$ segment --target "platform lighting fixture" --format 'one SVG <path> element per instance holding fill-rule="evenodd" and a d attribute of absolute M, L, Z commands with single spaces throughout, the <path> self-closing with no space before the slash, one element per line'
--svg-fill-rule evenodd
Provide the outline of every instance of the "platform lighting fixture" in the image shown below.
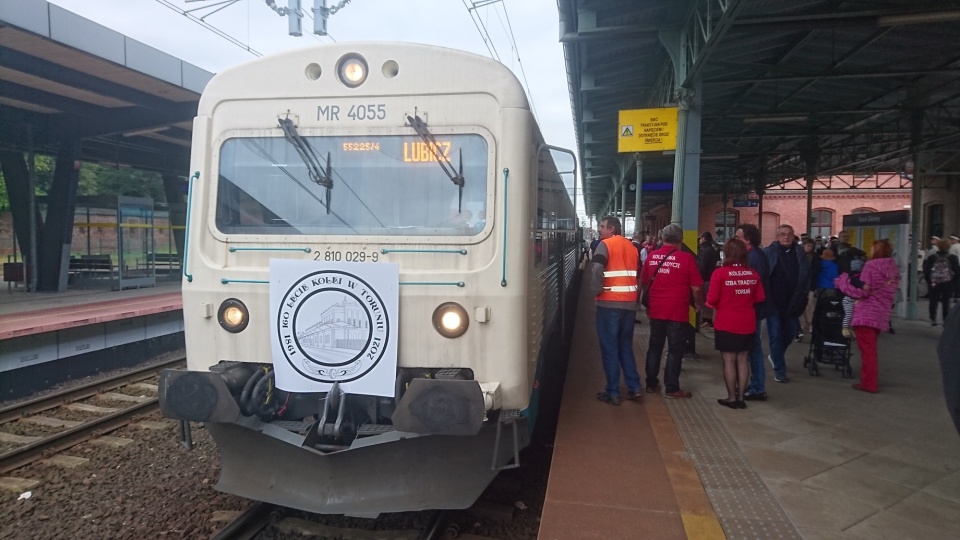
<path fill-rule="evenodd" d="M 877 25 L 881 27 L 890 26 L 897 26 L 913 24 L 921 24 L 960 21 L 960 10 L 954 10 L 952 11 L 944 11 L 924 13 L 909 14 L 885 16 L 878 17 L 877 21 Z"/>
<path fill-rule="evenodd" d="M 750 117 L 743 119 L 743 123 L 751 124 L 766 123 L 794 123 L 808 121 L 808 115 L 790 115 L 788 116 L 772 116 Z"/>
<path fill-rule="evenodd" d="M 737 154 L 708 154 L 700 156 L 701 161 L 711 161 L 732 160 L 739 159 L 741 155 Z"/>

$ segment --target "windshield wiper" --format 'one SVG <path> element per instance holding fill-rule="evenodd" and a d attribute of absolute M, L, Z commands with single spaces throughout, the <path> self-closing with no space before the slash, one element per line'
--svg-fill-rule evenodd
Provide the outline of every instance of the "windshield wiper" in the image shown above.
<path fill-rule="evenodd" d="M 439 165 L 452 182 L 459 187 L 458 206 L 458 213 L 462 211 L 462 200 L 465 181 L 463 174 L 463 166 L 462 149 L 459 150 L 459 170 L 455 171 L 453 165 L 440 149 L 440 147 L 433 135 L 428 129 L 426 124 L 418 115 L 410 116 L 408 114 L 407 119 L 409 124 L 423 140 L 436 158 Z"/>
<path fill-rule="evenodd" d="M 306 139 L 300 136 L 292 120 L 288 118 L 278 118 L 278 122 L 286 140 L 295 148 L 306 166 L 310 179 L 317 184 L 325 188 L 325 205 L 327 214 L 330 214 L 331 191 L 333 187 L 331 157 L 328 151 L 325 171 L 322 166 L 316 152 Z"/>

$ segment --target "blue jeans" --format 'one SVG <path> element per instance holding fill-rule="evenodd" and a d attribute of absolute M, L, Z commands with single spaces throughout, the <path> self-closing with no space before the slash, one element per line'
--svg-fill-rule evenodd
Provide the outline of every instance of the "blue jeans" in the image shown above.
<path fill-rule="evenodd" d="M 778 311 L 766 318 L 770 351 L 775 374 L 779 376 L 786 376 L 785 353 L 787 349 L 796 337 L 798 330 L 798 321 L 796 317 L 792 317 L 780 311 Z"/>
<path fill-rule="evenodd" d="M 668 341 L 668 355 L 666 365 L 664 369 L 664 379 L 665 393 L 680 391 L 679 378 L 682 366 L 682 360 L 686 347 L 686 336 L 690 327 L 689 323 L 654 319 L 650 319 L 650 331 L 649 344 L 646 359 L 646 387 L 656 387 L 659 383 L 658 379 L 664 343 Z"/>
<path fill-rule="evenodd" d="M 640 381 L 633 350 L 633 335 L 636 310 L 597 307 L 595 321 L 606 381 L 605 392 L 611 396 L 620 396 L 620 372 L 623 371 L 625 382 L 629 392 L 640 393 Z"/>
<path fill-rule="evenodd" d="M 765 375 L 764 354 L 762 344 L 762 325 L 763 319 L 757 319 L 756 332 L 753 349 L 748 353 L 748 361 L 750 369 L 750 378 L 747 391 L 753 394 L 760 394 L 765 392 Z"/>

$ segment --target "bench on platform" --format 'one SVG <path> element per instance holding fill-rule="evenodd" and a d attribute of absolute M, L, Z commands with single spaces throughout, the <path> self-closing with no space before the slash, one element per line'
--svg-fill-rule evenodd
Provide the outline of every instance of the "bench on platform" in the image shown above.
<path fill-rule="evenodd" d="M 178 254 L 174 253 L 148 253 L 145 262 L 138 262 L 137 269 L 154 267 L 157 274 L 167 274 L 178 273 L 181 269 L 181 260 Z"/>
<path fill-rule="evenodd" d="M 115 278 L 115 270 L 112 261 L 111 255 L 82 255 L 78 258 L 72 256 L 69 262 L 69 275 L 72 282 L 79 284 L 80 281 L 93 280 L 109 280 L 112 282 Z"/>

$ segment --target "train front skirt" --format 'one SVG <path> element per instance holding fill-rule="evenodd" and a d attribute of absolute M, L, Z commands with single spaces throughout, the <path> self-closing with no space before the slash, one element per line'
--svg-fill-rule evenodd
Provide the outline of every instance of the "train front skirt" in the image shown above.
<path fill-rule="evenodd" d="M 435 509 L 462 509 L 472 505 L 501 469 L 506 467 L 529 442 L 526 417 L 512 414 L 509 423 L 495 420 L 485 422 L 476 436 L 424 435 L 395 431 L 356 439 L 349 449 L 325 453 L 303 446 L 307 438 L 282 427 L 263 423 L 254 418 L 242 417 L 235 423 L 207 423 L 207 428 L 215 440 L 221 455 L 221 474 L 217 489 L 232 494 L 311 512 L 373 517 L 381 513 Z"/>
<path fill-rule="evenodd" d="M 255 415 L 243 415 L 226 382 L 229 378 L 238 388 L 253 368 L 234 378 L 246 365 L 232 364 L 223 373 L 165 370 L 160 377 L 160 406 L 165 416 L 183 421 L 204 422 L 221 454 L 221 476 L 216 489 L 249 498 L 316 513 L 375 516 L 381 513 L 433 509 L 458 509 L 470 507 L 501 469 L 518 466 L 519 451 L 529 443 L 528 417 L 515 410 L 485 411 L 485 397 L 478 382 L 470 380 L 413 379 L 392 415 L 392 424 L 365 423 L 347 430 L 342 423 L 348 397 L 335 385 L 323 400 L 324 408 L 318 419 L 310 415 L 300 421 L 278 420 L 266 421 Z M 333 402 L 339 411 L 329 410 Z"/>

